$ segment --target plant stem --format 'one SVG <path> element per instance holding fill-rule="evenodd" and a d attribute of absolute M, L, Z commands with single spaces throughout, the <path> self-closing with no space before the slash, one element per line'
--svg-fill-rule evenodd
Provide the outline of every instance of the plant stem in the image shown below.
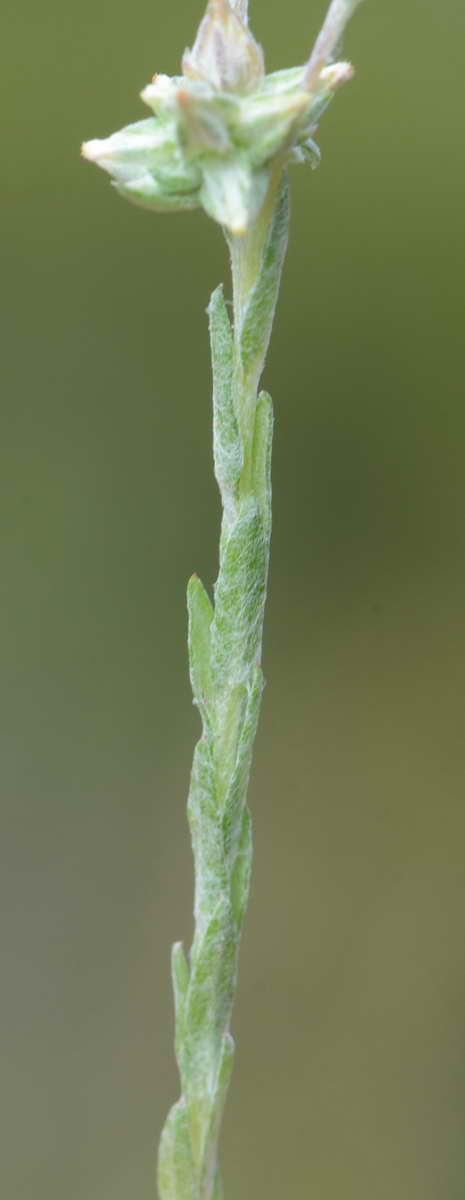
<path fill-rule="evenodd" d="M 242 495 L 252 488 L 251 472 L 258 385 L 267 352 L 274 307 L 267 335 L 262 337 L 253 361 L 244 366 L 241 345 L 244 324 L 246 320 L 251 297 L 259 281 L 262 270 L 270 228 L 276 204 L 276 192 L 280 174 L 276 172 L 272 180 L 265 203 L 259 219 L 245 236 L 226 235 L 230 251 L 233 292 L 233 321 L 235 372 L 235 390 L 237 402 L 237 415 L 242 441 L 244 459 L 239 488 Z"/>
<path fill-rule="evenodd" d="M 214 292 L 209 307 L 213 373 L 214 463 L 223 506 L 219 572 L 212 604 L 198 577 L 193 577 L 188 587 L 190 672 L 194 699 L 202 717 L 202 735 L 194 754 L 188 810 L 195 865 L 194 937 L 188 963 L 180 942 L 173 949 L 173 979 L 176 1013 L 176 1052 L 181 1082 L 181 1097 L 170 1112 L 161 1139 L 159 1165 L 160 1200 L 221 1200 L 217 1152 L 219 1128 L 232 1066 L 233 1043 L 229 1030 L 236 980 L 241 927 L 248 900 L 252 851 L 251 826 L 247 802 L 247 788 L 263 684 L 260 660 L 271 529 L 271 443 L 273 418 L 270 396 L 257 393 L 269 341 L 287 242 L 288 222 L 287 178 L 276 171 L 260 216 L 245 237 L 228 234 L 233 282 L 233 326 L 232 330 L 221 287 Z"/>

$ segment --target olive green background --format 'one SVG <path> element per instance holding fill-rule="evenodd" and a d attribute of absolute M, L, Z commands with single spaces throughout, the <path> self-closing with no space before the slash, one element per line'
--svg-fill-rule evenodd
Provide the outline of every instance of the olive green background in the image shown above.
<path fill-rule="evenodd" d="M 276 404 L 273 560 L 263 659 L 268 680 L 251 790 L 256 838 L 255 872 L 234 1027 L 239 1050 L 221 1147 L 227 1200 L 458 1200 L 464 1195 L 465 1020 L 463 746 L 464 628 L 463 210 L 464 206 L 463 103 L 464 7 L 458 0 L 367 0 L 354 19 L 346 45 L 358 74 L 321 124 L 322 168 L 317 172 L 294 168 L 292 238 L 266 380 Z M 173 74 L 202 14 L 191 0 L 159 7 L 148 1 L 25 2 L 8 12 L 0 64 L 3 85 L 1 515 L 1 1091 L 3 1104 L 0 1194 L 12 1200 L 143 1200 L 154 1198 L 154 1154 L 165 1111 L 176 1094 L 168 963 L 171 940 L 190 937 L 192 874 L 184 804 L 197 725 L 186 676 L 184 588 L 193 569 L 211 586 L 216 570 L 219 506 L 211 469 L 209 367 L 205 309 L 211 289 L 228 274 L 221 232 L 203 213 L 155 217 L 124 205 L 101 174 L 78 158 L 81 139 L 104 135 L 145 114 L 137 94 L 156 69 Z M 322 3 L 269 4 L 256 0 L 252 23 L 272 69 L 304 60 L 322 15 Z"/>

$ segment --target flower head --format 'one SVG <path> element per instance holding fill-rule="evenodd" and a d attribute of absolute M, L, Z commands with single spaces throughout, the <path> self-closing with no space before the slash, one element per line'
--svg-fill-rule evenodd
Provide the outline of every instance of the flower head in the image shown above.
<path fill-rule="evenodd" d="M 313 137 L 320 117 L 338 87 L 353 75 L 349 63 L 332 63 L 333 52 L 348 19 L 359 0 L 332 0 L 324 25 L 307 65 L 265 75 L 263 51 L 251 34 L 247 21 L 246 0 L 209 0 L 192 49 L 184 53 L 181 77 L 156 76 L 141 94 L 153 115 L 108 137 L 83 143 L 83 155 L 109 172 L 119 192 L 141 206 L 160 211 L 202 207 L 233 234 L 244 234 L 253 223 L 266 197 L 272 174 L 289 162 L 320 161 Z"/>
<path fill-rule="evenodd" d="M 260 83 L 264 75 L 264 60 L 263 51 L 253 37 L 248 27 L 247 20 L 242 18 L 227 0 L 209 0 L 205 15 L 199 27 L 193 50 L 186 50 L 182 60 L 183 73 L 187 78 L 203 80 L 219 91 L 243 93 L 251 90 Z"/>

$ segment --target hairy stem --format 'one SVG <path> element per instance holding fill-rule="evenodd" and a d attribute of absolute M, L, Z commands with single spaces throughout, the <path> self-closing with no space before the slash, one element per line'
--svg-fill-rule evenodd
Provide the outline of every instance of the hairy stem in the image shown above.
<path fill-rule="evenodd" d="M 219 571 L 212 604 L 198 577 L 193 577 L 188 587 L 190 672 L 193 694 L 202 718 L 202 735 L 195 750 L 188 807 L 195 866 L 194 937 L 188 961 L 180 944 L 173 948 L 173 974 L 176 1014 L 176 1052 L 181 1082 L 181 1097 L 169 1114 L 161 1140 L 159 1163 L 160 1200 L 221 1200 L 217 1149 L 219 1128 L 232 1065 L 233 1044 L 229 1029 L 235 988 L 241 928 L 248 899 L 252 852 L 251 825 L 247 802 L 247 789 L 263 684 L 260 660 L 271 529 L 271 447 L 273 416 L 270 396 L 257 394 L 270 336 L 287 242 L 288 222 L 287 179 L 276 174 L 257 223 L 243 238 L 228 234 L 233 280 L 233 328 L 220 287 L 213 294 L 209 308 L 213 374 L 214 463 L 223 507 Z"/>

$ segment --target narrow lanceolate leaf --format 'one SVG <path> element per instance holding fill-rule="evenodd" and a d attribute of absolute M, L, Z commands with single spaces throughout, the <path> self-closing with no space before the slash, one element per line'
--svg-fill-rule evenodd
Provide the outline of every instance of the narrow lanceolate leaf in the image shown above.
<path fill-rule="evenodd" d="M 181 1098 L 170 1111 L 161 1137 L 158 1170 L 158 1181 L 160 1200 L 200 1200 L 200 1193 L 195 1186 L 195 1175 L 187 1103 Z"/>
<path fill-rule="evenodd" d="M 223 1033 L 229 1022 L 232 1002 L 237 949 L 230 904 L 225 894 L 218 898 L 211 918 L 203 934 L 195 940 L 193 949 L 191 973 L 185 1008 L 185 1086 L 190 1097 L 208 1096 L 212 1097 L 220 1063 Z"/>
<path fill-rule="evenodd" d="M 205 589 L 200 579 L 195 574 L 189 581 L 187 593 L 189 624 L 188 631 L 188 640 L 191 684 L 195 703 L 199 705 L 203 719 L 207 721 L 211 687 L 211 662 L 210 629 L 214 614 L 212 605 Z"/>
<path fill-rule="evenodd" d="M 242 830 L 242 813 L 245 805 L 254 743 L 257 729 L 263 685 L 263 675 L 260 667 L 255 667 L 248 691 L 248 696 L 237 744 L 237 754 L 223 806 L 223 825 L 225 852 L 231 869 L 234 865 Z"/>
<path fill-rule="evenodd" d="M 213 407 L 214 459 L 215 473 L 228 519 L 235 502 L 236 491 L 242 469 L 243 457 L 240 435 L 234 405 L 233 379 L 234 371 L 234 350 L 231 326 L 224 298 L 222 285 L 213 292 L 209 306 L 210 335 L 213 376 Z"/>
<path fill-rule="evenodd" d="M 211 746 L 206 737 L 202 737 L 197 744 L 194 755 L 188 803 L 188 814 L 195 864 L 195 895 L 194 908 L 196 923 L 202 933 L 212 913 L 219 892 L 227 890 L 228 884 L 227 872 L 224 856 L 223 837 L 217 797 L 216 775 Z"/>
<path fill-rule="evenodd" d="M 266 540 L 269 540 L 271 532 L 271 466 L 273 427 L 273 410 L 271 397 L 265 392 L 261 392 L 258 399 L 255 422 L 253 449 L 253 473 L 254 491 L 258 501 Z"/>
<path fill-rule="evenodd" d="M 262 265 L 257 281 L 251 292 L 244 316 L 241 331 L 241 351 L 243 367 L 247 375 L 257 364 L 263 365 L 268 347 L 277 299 L 282 270 L 288 239 L 289 199 L 287 178 L 284 174 L 267 242 Z"/>
<path fill-rule="evenodd" d="M 214 1085 L 210 1120 L 207 1132 L 206 1143 L 208 1150 L 205 1156 L 204 1169 L 204 1176 L 205 1194 L 209 1195 L 211 1191 L 211 1183 L 214 1178 L 213 1197 L 222 1193 L 216 1190 L 219 1185 L 219 1173 L 217 1169 L 217 1141 L 232 1070 L 234 1053 L 234 1042 L 232 1036 L 228 1033 L 224 1033 L 222 1040 L 218 1068 Z"/>
<path fill-rule="evenodd" d="M 256 500 L 251 497 L 242 503 L 238 518 L 228 538 L 223 542 L 221 568 L 215 590 L 215 616 L 211 627 L 212 649 L 212 670 L 217 688 L 231 687 L 244 681 L 251 666 L 256 662 L 261 640 L 264 601 L 265 597 L 267 552 L 265 544 L 263 528 Z"/>
<path fill-rule="evenodd" d="M 222 1039 L 221 1050 L 215 1087 L 215 1132 L 217 1134 L 230 1081 L 232 1070 L 235 1047 L 233 1038 L 229 1032 L 225 1032 Z"/>
<path fill-rule="evenodd" d="M 246 804 L 243 813 L 239 843 L 231 873 L 231 900 L 234 917 L 239 931 L 247 909 L 250 887 L 253 851 L 252 824 L 250 813 Z"/>
<path fill-rule="evenodd" d="M 179 1068 L 182 1073 L 182 1064 L 184 1040 L 184 1014 L 189 978 L 189 968 L 182 943 L 178 942 L 172 948 L 172 979 L 175 1007 L 175 1050 Z"/>

